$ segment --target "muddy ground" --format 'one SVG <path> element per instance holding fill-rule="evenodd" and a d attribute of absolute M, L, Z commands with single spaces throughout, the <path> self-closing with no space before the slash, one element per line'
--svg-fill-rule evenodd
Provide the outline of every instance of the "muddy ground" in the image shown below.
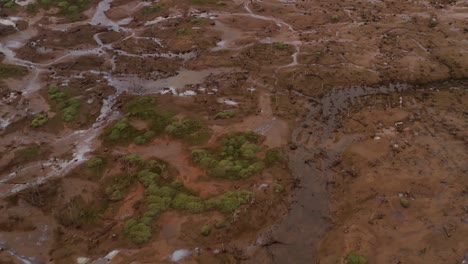
<path fill-rule="evenodd" d="M 468 250 L 467 166 L 468 4 L 464 1 L 243 1 L 239 0 L 145 1 L 104 0 L 98 1 L 41 2 L 12 0 L 0 2 L 0 170 L 0 263 L 172 263 L 346 263 L 346 256 L 353 252 L 373 263 L 461 263 Z M 114 179 L 138 172 L 125 161 L 126 155 L 137 155 L 146 160 L 156 158 L 167 162 L 168 170 L 161 175 L 166 180 L 180 180 L 188 191 L 206 199 L 231 191 L 246 190 L 254 193 L 254 199 L 228 214 L 214 210 L 196 214 L 175 210 L 165 211 L 150 223 L 155 230 L 147 244 L 135 245 L 123 233 L 125 222 L 141 215 L 145 190 L 143 184 L 133 182 L 118 201 L 110 201 L 105 190 Z M 194 162 L 190 154 L 195 148 L 216 148 L 224 135 L 251 130 L 262 136 L 256 159 L 264 159 L 269 148 L 284 153 L 284 159 L 246 179 L 229 180 L 210 177 L 207 169 Z M 108 133 L 122 117 L 129 117 L 131 126 L 139 131 L 149 131 L 151 125 L 143 119 L 130 118 L 128 102 L 148 95 L 157 101 L 157 109 L 173 118 L 199 120 L 207 134 L 204 142 L 190 143 L 183 138 L 161 133 L 142 142 L 109 143 Z M 71 225 L 68 212 L 74 212 L 73 206 L 100 216 L 91 220 Z M 106 161 L 101 169 L 93 171 L 85 164 L 94 157 L 103 157 Z M 226 220 L 227 225 L 212 229 L 208 236 L 200 235 L 200 227 L 207 224 L 214 226 L 220 220 Z"/>

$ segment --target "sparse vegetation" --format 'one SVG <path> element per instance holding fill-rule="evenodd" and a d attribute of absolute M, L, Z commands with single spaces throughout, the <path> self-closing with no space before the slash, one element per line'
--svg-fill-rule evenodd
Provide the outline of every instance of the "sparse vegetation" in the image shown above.
<path fill-rule="evenodd" d="M 208 236 L 211 232 L 211 227 L 208 225 L 203 225 L 200 230 L 200 234 L 204 236 Z"/>
<path fill-rule="evenodd" d="M 203 24 L 208 20 L 204 18 L 193 18 L 195 19 L 192 19 L 191 18 L 190 23 L 195 24 Z"/>
<path fill-rule="evenodd" d="M 216 197 L 212 197 L 208 199 L 203 199 L 184 187 L 182 182 L 180 181 L 162 177 L 161 173 L 168 168 L 166 162 L 156 159 L 147 160 L 146 162 L 136 155 L 129 155 L 122 160 L 127 163 L 130 162 L 139 168 L 136 173 L 130 173 L 119 175 L 112 180 L 106 189 L 106 193 L 109 200 L 114 201 L 118 201 L 122 200 L 127 189 L 138 180 L 143 185 L 145 189 L 143 202 L 142 200 L 138 207 L 141 214 L 137 218 L 127 221 L 124 228 L 124 235 L 136 244 L 142 244 L 148 241 L 154 231 L 152 224 L 157 217 L 162 213 L 169 210 L 178 210 L 196 214 L 212 210 L 216 210 L 225 213 L 233 213 L 242 206 L 252 201 L 254 196 L 253 192 L 245 191 L 232 191 Z"/>
<path fill-rule="evenodd" d="M 192 144 L 200 144 L 206 142 L 209 137 L 209 133 L 204 127 L 201 121 L 197 120 L 187 119 L 182 120 L 173 122 L 166 127 L 165 130 L 166 133 L 175 137 L 183 140 L 187 143 Z"/>
<path fill-rule="evenodd" d="M 76 20 L 79 18 L 79 14 L 86 10 L 89 6 L 90 0 L 65 0 L 67 1 L 59 0 L 40 0 L 39 2 L 38 0 L 38 5 L 43 8 L 46 9 L 54 8 L 54 7 L 59 9 L 58 15 L 60 15 L 65 16 L 71 20 Z"/>
<path fill-rule="evenodd" d="M 155 4 L 144 8 L 143 11 L 144 14 L 148 14 L 160 12 L 163 8 L 164 6 L 160 4 Z"/>
<path fill-rule="evenodd" d="M 23 149 L 16 152 L 15 155 L 15 159 L 19 161 L 18 162 L 22 163 L 24 162 L 28 162 L 33 160 L 40 156 L 42 154 L 42 150 L 38 147 L 31 147 L 29 148 Z"/>
<path fill-rule="evenodd" d="M 117 122 L 113 127 L 107 129 L 104 134 L 104 140 L 107 145 L 125 145 L 132 142 L 138 145 L 143 145 L 147 143 L 156 136 L 165 132 L 166 133 L 182 140 L 189 144 L 200 144 L 205 142 L 209 137 L 209 133 L 207 129 L 201 121 L 189 119 L 175 120 L 171 117 L 174 115 L 166 111 L 162 111 L 157 108 L 156 98 L 144 96 L 133 99 L 124 107 L 124 112 L 126 113 L 126 117 Z M 136 119 L 145 121 L 148 125 L 150 130 L 146 131 L 137 129 L 130 124 L 130 119 Z"/>
<path fill-rule="evenodd" d="M 86 168 L 94 172 L 98 172 L 102 170 L 104 167 L 106 163 L 106 162 L 103 158 L 99 157 L 93 157 L 85 163 Z"/>
<path fill-rule="evenodd" d="M 275 184 L 274 187 L 274 192 L 279 193 L 283 192 L 285 188 L 284 187 L 283 185 L 279 184 Z"/>
<path fill-rule="evenodd" d="M 17 5 L 14 0 L 1 0 L 0 3 L 0 7 L 9 8 L 15 8 Z"/>
<path fill-rule="evenodd" d="M 338 22 L 340 20 L 340 16 L 338 15 L 332 15 L 330 18 L 332 22 Z"/>
<path fill-rule="evenodd" d="M 31 123 L 31 126 L 36 128 L 42 126 L 46 124 L 48 120 L 48 118 L 47 114 L 43 113 L 39 114 L 34 115 L 33 119 Z"/>
<path fill-rule="evenodd" d="M 185 28 L 181 28 L 183 29 L 178 29 L 176 32 L 177 35 L 184 35 L 189 33 L 189 30 Z"/>
<path fill-rule="evenodd" d="M 58 104 L 61 108 L 62 117 L 63 121 L 69 123 L 75 121 L 80 112 L 81 105 L 81 101 L 77 98 L 70 98 L 70 87 L 66 87 L 50 86 L 47 91 L 49 98 Z"/>
<path fill-rule="evenodd" d="M 13 65 L 9 65 L 3 64 L 0 63 L 0 79 L 5 78 L 9 78 L 21 76 L 25 74 L 26 74 L 27 71 L 26 68 L 18 66 Z"/>
<path fill-rule="evenodd" d="M 227 119 L 231 118 L 235 116 L 235 112 L 233 111 L 226 110 L 228 111 L 223 111 L 218 113 L 215 115 L 215 119 Z"/>
<path fill-rule="evenodd" d="M 346 264 L 366 264 L 368 263 L 367 258 L 354 252 L 350 252 L 345 258 L 345 260 Z"/>
<path fill-rule="evenodd" d="M 80 196 L 72 198 L 60 212 L 57 216 L 61 224 L 67 227 L 71 226 L 78 227 L 85 225 L 94 224 L 98 218 L 98 214 L 97 210 L 93 208 L 90 204 L 86 204 Z"/>
<path fill-rule="evenodd" d="M 264 161 L 267 166 L 272 166 L 281 161 L 284 160 L 284 154 L 278 149 L 269 149 L 268 151 L 267 149 L 265 156 Z"/>
<path fill-rule="evenodd" d="M 273 45 L 276 49 L 280 50 L 284 50 L 288 48 L 289 46 L 289 45 L 285 43 L 281 43 L 277 42 L 279 43 L 274 43 Z"/>
<path fill-rule="evenodd" d="M 215 226 L 215 228 L 219 229 L 223 228 L 227 226 L 226 220 L 224 219 L 217 219 L 214 226 Z"/>

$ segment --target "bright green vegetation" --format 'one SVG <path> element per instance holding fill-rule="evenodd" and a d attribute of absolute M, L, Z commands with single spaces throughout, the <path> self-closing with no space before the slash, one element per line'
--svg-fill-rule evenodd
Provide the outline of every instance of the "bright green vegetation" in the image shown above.
<path fill-rule="evenodd" d="M 42 126 L 47 123 L 48 119 L 48 118 L 47 114 L 43 113 L 39 114 L 34 115 L 33 119 L 31 123 L 31 126 L 36 128 Z"/>
<path fill-rule="evenodd" d="M 9 78 L 21 76 L 25 74 L 26 74 L 27 71 L 26 68 L 18 66 L 12 65 L 10 65 L 0 64 L 0 79 L 5 78 Z"/>
<path fill-rule="evenodd" d="M 235 179 L 247 178 L 262 171 L 267 166 L 265 165 L 271 166 L 275 163 L 280 160 L 280 155 L 279 151 L 268 150 L 265 159 L 258 158 L 258 154 L 260 150 L 260 136 L 250 131 L 248 132 L 240 133 L 233 133 L 221 138 L 220 142 L 221 146 L 217 149 L 196 149 L 192 150 L 191 155 L 193 161 L 207 169 L 209 175 L 220 178 Z"/>
<path fill-rule="evenodd" d="M 201 121 L 189 119 L 177 120 L 173 118 L 173 114 L 158 109 L 156 99 L 151 97 L 139 97 L 130 101 L 124 108 L 124 113 L 127 115 L 119 121 L 112 127 L 107 129 L 104 133 L 104 140 L 107 145 L 126 145 L 132 142 L 139 145 L 143 145 L 147 143 L 154 137 L 163 133 L 166 133 L 182 140 L 189 144 L 200 144 L 208 140 L 209 136 L 208 130 L 206 129 Z M 148 125 L 149 130 L 138 130 L 129 123 L 131 119 L 144 120 Z"/>
<path fill-rule="evenodd" d="M 75 98 L 72 98 L 64 102 L 66 103 L 62 109 L 62 116 L 64 121 L 68 123 L 71 122 L 75 121 L 76 117 L 79 115 L 79 111 L 81 107 L 81 103 L 80 100 Z"/>
<path fill-rule="evenodd" d="M 405 208 L 408 208 L 410 204 L 408 199 L 402 198 L 400 200 L 400 205 Z"/>
<path fill-rule="evenodd" d="M 273 45 L 276 49 L 283 50 L 288 48 L 289 46 L 288 44 L 284 43 L 274 43 Z"/>
<path fill-rule="evenodd" d="M 200 230 L 200 234 L 204 236 L 208 236 L 209 235 L 211 231 L 211 227 L 208 225 L 203 225 Z"/>
<path fill-rule="evenodd" d="M 73 198 L 66 204 L 65 208 L 62 209 L 57 216 L 61 224 L 67 227 L 71 226 L 78 227 L 95 223 L 98 218 L 98 212 L 92 205 L 86 204 L 80 196 L 78 196 Z"/>
<path fill-rule="evenodd" d="M 345 260 L 346 264 L 366 264 L 368 263 L 367 258 L 354 252 L 350 252 L 345 258 Z"/>
<path fill-rule="evenodd" d="M 148 14 L 160 12 L 164 7 L 163 5 L 159 4 L 154 4 L 156 5 L 152 5 L 144 8 L 143 11 L 144 14 Z"/>
<path fill-rule="evenodd" d="M 227 119 L 231 118 L 235 116 L 235 112 L 233 111 L 223 111 L 221 112 L 220 112 L 215 115 L 215 119 Z"/>
<path fill-rule="evenodd" d="M 103 158 L 99 157 L 93 157 L 85 163 L 86 168 L 94 172 L 98 172 L 102 170 L 106 164 L 106 162 Z"/>
<path fill-rule="evenodd" d="M 168 163 L 157 159 L 152 159 L 145 161 L 134 155 L 124 157 L 124 161 L 133 168 L 133 172 L 116 176 L 106 189 L 106 194 L 109 200 L 114 201 L 118 201 L 123 199 L 125 193 L 133 183 L 139 182 L 144 188 L 144 199 L 138 206 L 139 213 L 137 217 L 126 222 L 123 232 L 126 237 L 137 244 L 143 244 L 150 240 L 155 230 L 153 224 L 155 219 L 165 212 L 171 210 L 177 210 L 195 214 L 201 213 L 213 210 L 217 210 L 223 213 L 233 213 L 240 207 L 251 202 L 254 197 L 253 193 L 246 191 L 236 191 L 228 192 L 220 196 L 203 199 L 191 191 L 185 188 L 183 182 L 166 177 L 161 176 L 164 171 L 168 169 Z"/>
<path fill-rule="evenodd" d="M 76 20 L 79 16 L 79 14 L 86 10 L 89 6 L 90 0 L 65 0 L 67 1 L 61 0 L 39 0 L 37 1 L 39 5 L 39 6 L 45 9 L 53 8 L 54 7 L 59 9 L 60 10 L 58 14 L 66 16 L 72 20 Z"/>

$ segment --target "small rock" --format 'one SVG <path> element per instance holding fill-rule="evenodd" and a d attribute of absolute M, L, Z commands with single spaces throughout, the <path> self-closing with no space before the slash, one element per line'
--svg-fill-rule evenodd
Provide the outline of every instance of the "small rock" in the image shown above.
<path fill-rule="evenodd" d="M 79 257 L 76 259 L 76 263 L 79 264 L 87 264 L 91 262 L 91 259 L 86 257 Z"/>

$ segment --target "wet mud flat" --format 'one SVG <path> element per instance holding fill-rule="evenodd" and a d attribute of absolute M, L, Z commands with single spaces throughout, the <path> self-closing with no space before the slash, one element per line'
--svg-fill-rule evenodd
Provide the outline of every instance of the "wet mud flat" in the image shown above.
<path fill-rule="evenodd" d="M 293 260 L 298 263 L 309 263 L 316 261 L 323 263 L 340 263 L 351 251 L 365 256 L 370 263 L 461 263 L 465 256 L 467 245 L 465 237 L 468 231 L 466 200 L 466 190 L 468 179 L 466 163 L 467 85 L 466 81 L 433 84 L 427 86 L 397 85 L 381 87 L 359 87 L 333 91 L 313 105 L 306 121 L 293 132 L 294 144 L 290 156 L 290 168 L 299 181 L 294 200 L 287 216 L 272 228 L 270 235 L 272 243 L 255 259 L 277 263 Z"/>

